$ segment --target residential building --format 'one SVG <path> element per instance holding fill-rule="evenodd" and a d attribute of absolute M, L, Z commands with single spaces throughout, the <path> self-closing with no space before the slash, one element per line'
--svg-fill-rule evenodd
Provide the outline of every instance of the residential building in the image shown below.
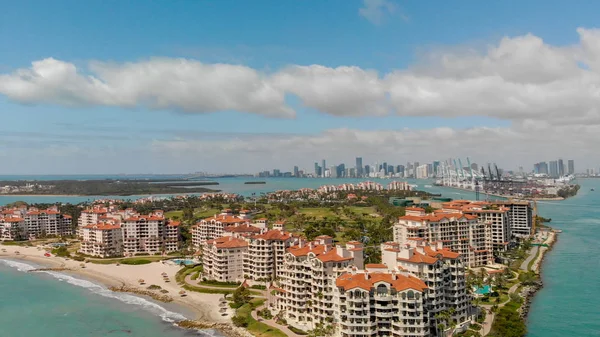
<path fill-rule="evenodd" d="M 556 161 L 550 161 L 549 164 L 549 176 L 553 178 L 558 178 L 559 176 L 558 162 Z"/>
<path fill-rule="evenodd" d="M 61 214 L 56 206 L 43 210 L 33 207 L 28 208 L 24 206 L 20 207 L 3 209 L 0 219 L 0 223 L 2 223 L 2 238 L 5 240 L 17 240 L 34 239 L 42 237 L 52 236 L 56 237 L 73 235 L 72 222 L 71 215 Z"/>
<path fill-rule="evenodd" d="M 557 164 L 558 166 L 558 175 L 559 177 L 563 177 L 565 174 L 565 167 L 564 163 L 562 159 L 559 159 Z"/>
<path fill-rule="evenodd" d="M 202 248 L 203 272 L 208 278 L 222 282 L 229 282 L 242 281 L 244 274 L 244 257 L 248 251 L 248 243 L 246 240 L 232 236 L 228 236 L 215 239 L 207 240 Z"/>
<path fill-rule="evenodd" d="M 313 242 L 306 243 L 302 242 L 296 246 L 288 248 L 277 284 L 275 297 L 271 298 L 273 309 L 280 312 L 289 324 L 304 330 L 314 329 L 320 323 L 324 323 L 339 319 L 340 310 L 336 283 L 336 279 L 344 273 L 348 271 L 348 267 L 355 267 L 363 270 L 363 249 L 361 244 L 357 242 L 350 242 L 343 246 L 334 246 L 332 237 L 320 236 Z"/>
<path fill-rule="evenodd" d="M 470 214 L 463 214 L 461 209 L 455 210 L 442 210 L 433 214 L 426 214 L 424 209 L 415 208 L 415 209 L 407 209 L 406 215 L 399 218 L 394 227 L 394 242 L 404 244 L 411 239 L 421 239 L 430 242 L 436 242 L 440 241 L 449 249 L 462 255 L 468 267 L 474 267 L 494 263 L 491 241 L 491 224 L 480 221 L 478 217 Z"/>
<path fill-rule="evenodd" d="M 462 255 L 443 247 L 442 242 L 428 243 L 422 240 L 409 240 L 403 244 L 392 242 L 382 244 L 382 263 L 389 268 L 394 267 L 401 271 L 406 271 L 422 280 L 428 287 L 425 294 L 426 300 L 423 304 L 423 309 L 426 313 L 424 319 L 428 326 L 429 333 L 423 336 L 445 336 L 446 334 L 438 330 L 439 321 L 435 318 L 440 312 L 454 308 L 454 314 L 452 318 L 460 326 L 468 326 L 471 316 L 471 299 L 466 289 L 465 272 L 465 262 Z"/>
<path fill-rule="evenodd" d="M 137 214 L 123 220 L 122 225 L 124 252 L 125 255 L 133 255 L 141 253 L 152 254 L 161 253 L 167 251 L 165 244 L 166 228 L 166 221 L 162 211 L 155 211 L 148 215 L 141 215 Z"/>
<path fill-rule="evenodd" d="M 199 247 L 208 240 L 218 238 L 224 236 L 224 228 L 230 226 L 242 224 L 250 224 L 251 220 L 247 217 L 236 215 L 229 209 L 224 209 L 222 213 L 209 218 L 203 219 L 191 228 L 192 238 L 192 242 L 195 247 Z"/>
<path fill-rule="evenodd" d="M 574 175 L 575 173 L 575 171 L 574 160 L 568 160 L 568 174 L 570 175 Z"/>
<path fill-rule="evenodd" d="M 533 209 L 531 203 L 528 201 L 523 201 L 510 200 L 506 201 L 493 201 L 491 205 L 502 206 L 508 208 L 510 235 L 522 238 L 532 236 L 533 214 Z"/>
<path fill-rule="evenodd" d="M 248 237 L 248 250 L 244 257 L 244 279 L 250 280 L 256 282 L 265 282 L 274 280 L 281 275 L 282 271 L 280 270 L 284 263 L 284 256 L 287 249 L 293 245 L 299 243 L 299 238 L 292 236 L 290 233 L 274 229 L 258 235 Z"/>
<path fill-rule="evenodd" d="M 86 255 L 104 258 L 109 257 L 117 257 L 123 255 L 123 235 L 121 226 L 119 224 L 111 223 L 98 223 L 100 224 L 88 225 L 81 228 L 81 245 L 79 252 Z"/>

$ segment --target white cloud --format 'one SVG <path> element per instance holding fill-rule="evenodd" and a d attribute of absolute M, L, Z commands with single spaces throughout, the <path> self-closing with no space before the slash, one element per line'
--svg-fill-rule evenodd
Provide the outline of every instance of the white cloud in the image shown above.
<path fill-rule="evenodd" d="M 484 116 L 521 123 L 527 120 L 545 121 L 551 125 L 574 124 L 600 124 L 600 30 L 579 28 L 580 43 L 567 46 L 554 46 L 531 34 L 511 38 L 507 37 L 481 51 L 470 49 L 458 51 L 452 48 L 436 50 L 425 54 L 415 65 L 384 74 L 354 66 L 327 67 L 320 65 L 293 65 L 268 73 L 242 65 L 208 64 L 186 59 L 157 59 L 121 64 L 93 62 L 87 67 L 77 67 L 71 63 L 50 58 L 34 62 L 30 69 L 18 69 L 12 73 L 0 75 L 0 93 L 15 101 L 31 104 L 49 103 L 70 106 L 101 105 L 131 108 L 140 106 L 165 110 L 171 109 L 192 113 L 204 113 L 234 110 L 267 116 L 289 118 L 295 115 L 294 108 L 285 102 L 286 95 L 296 95 L 303 106 L 334 116 L 377 116 L 391 113 L 403 116 L 433 116 L 449 118 L 459 116 Z"/>
<path fill-rule="evenodd" d="M 115 64 L 92 62 L 89 68 L 95 76 L 82 74 L 73 64 L 50 58 L 33 62 L 31 69 L 20 69 L 12 74 L 0 76 L 0 92 L 17 101 L 25 103 L 52 103 L 70 106 L 87 105 L 100 105 L 130 107 L 144 105 L 154 109 L 174 109 L 186 112 L 202 113 L 232 110 L 259 114 L 276 117 L 293 117 L 295 112 L 284 104 L 284 92 L 272 86 L 264 75 L 249 67 L 225 64 L 204 64 L 197 61 L 181 59 L 154 59 L 137 63 Z"/>
<path fill-rule="evenodd" d="M 359 9 L 359 15 L 363 17 L 372 23 L 377 25 L 381 24 L 386 16 L 387 15 L 395 13 L 398 9 L 398 6 L 393 2 L 389 0 L 363 0 L 363 7 Z M 407 17 L 401 14 L 402 19 L 407 20 Z"/>

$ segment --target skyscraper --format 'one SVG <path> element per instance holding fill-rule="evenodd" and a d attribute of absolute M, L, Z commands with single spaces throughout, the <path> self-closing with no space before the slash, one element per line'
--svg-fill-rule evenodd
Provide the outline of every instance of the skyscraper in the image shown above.
<path fill-rule="evenodd" d="M 322 161 L 322 177 L 325 177 L 326 165 L 326 161 L 324 158 Z"/>
<path fill-rule="evenodd" d="M 574 164 L 574 160 L 568 160 L 568 173 L 569 175 L 573 175 L 575 172 Z"/>
<path fill-rule="evenodd" d="M 558 162 L 558 176 L 561 177 L 565 175 L 565 167 L 562 159 L 559 159 Z"/>
<path fill-rule="evenodd" d="M 559 173 L 558 168 L 558 162 L 556 161 L 550 161 L 549 168 L 549 176 L 553 178 L 557 178 Z"/>
<path fill-rule="evenodd" d="M 293 171 L 294 177 L 299 177 L 299 170 L 298 166 L 294 166 L 294 170 Z"/>
<path fill-rule="evenodd" d="M 362 157 L 356 157 L 356 176 L 358 177 L 362 177 L 363 175 L 363 170 Z"/>
<path fill-rule="evenodd" d="M 319 177 L 320 175 L 320 171 L 319 167 L 318 162 L 317 163 L 316 161 L 314 165 L 315 177 Z"/>
<path fill-rule="evenodd" d="M 438 175 L 438 169 L 440 165 L 440 161 L 434 161 L 433 163 L 432 172 L 434 177 Z"/>
<path fill-rule="evenodd" d="M 549 174 L 549 170 L 548 163 L 546 162 L 540 162 L 539 165 L 539 173 L 542 174 Z"/>

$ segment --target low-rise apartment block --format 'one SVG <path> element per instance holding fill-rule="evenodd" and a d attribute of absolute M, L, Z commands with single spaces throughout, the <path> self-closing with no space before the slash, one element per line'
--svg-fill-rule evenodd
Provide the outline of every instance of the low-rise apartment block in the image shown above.
<path fill-rule="evenodd" d="M 206 241 L 203 247 L 202 253 L 203 271 L 206 276 L 211 279 L 223 282 L 229 282 L 242 281 L 244 274 L 244 259 L 248 251 L 248 243 L 246 240 L 232 236 L 228 236 Z"/>
<path fill-rule="evenodd" d="M 158 254 L 171 252 L 179 250 L 180 234 L 180 222 L 166 219 L 162 211 L 158 210 L 146 215 L 139 214 L 131 209 L 121 210 L 113 210 L 102 208 L 96 208 L 85 211 L 79 222 L 78 234 L 83 243 L 80 252 L 84 254 L 103 257 L 110 256 L 132 256 L 136 254 Z M 98 219 L 97 223 L 89 223 L 94 219 Z M 102 248 L 99 243 L 105 244 L 106 248 Z M 98 241 L 100 237 L 103 241 Z"/>
<path fill-rule="evenodd" d="M 251 225 L 251 219 L 247 214 L 239 215 L 234 215 L 231 209 L 222 210 L 222 213 L 209 218 L 203 219 L 191 228 L 192 238 L 192 242 L 195 247 L 199 247 L 209 240 L 219 238 L 224 236 L 226 227 L 244 224 Z"/>
<path fill-rule="evenodd" d="M 101 223 L 93 225 L 88 225 L 81 228 L 82 237 L 81 240 L 81 246 L 79 252 L 86 255 L 103 258 L 108 257 L 117 257 L 123 255 L 123 238 L 121 226 L 117 224 L 109 223 Z"/>
<path fill-rule="evenodd" d="M 2 217 L 0 218 L 1 230 L 0 237 L 4 240 L 17 240 L 34 239 L 42 237 L 52 236 L 56 237 L 73 235 L 72 220 L 71 216 L 65 214 L 61 214 L 56 206 L 43 210 L 32 207 L 28 208 L 24 207 L 11 208 L 2 210 Z"/>

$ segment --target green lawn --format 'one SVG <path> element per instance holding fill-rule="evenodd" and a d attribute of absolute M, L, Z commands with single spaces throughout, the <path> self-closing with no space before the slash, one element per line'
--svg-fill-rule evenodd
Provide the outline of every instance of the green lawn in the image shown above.
<path fill-rule="evenodd" d="M 196 209 L 194 212 L 194 216 L 201 219 L 211 217 L 215 215 L 216 214 L 220 214 L 222 210 L 216 209 Z"/>
<path fill-rule="evenodd" d="M 359 215 L 364 215 L 377 214 L 377 213 L 374 207 L 363 207 L 351 206 L 346 207 L 351 210 L 353 212 Z"/>
<path fill-rule="evenodd" d="M 265 324 L 257 321 L 252 317 L 251 312 L 256 308 L 260 306 L 264 301 L 264 299 L 259 300 L 255 299 L 248 303 L 243 305 L 236 311 L 236 315 L 240 317 L 244 317 L 248 325 L 246 329 L 255 336 L 260 337 L 285 337 L 286 335 L 280 330 Z"/>
<path fill-rule="evenodd" d="M 177 210 L 179 211 L 170 211 L 165 213 L 165 217 L 171 219 L 177 217 L 177 219 L 181 219 L 183 214 L 183 211 Z"/>
<path fill-rule="evenodd" d="M 334 212 L 333 212 L 327 207 L 318 207 L 314 208 L 303 208 L 299 210 L 299 213 L 302 214 L 309 216 L 312 216 L 318 219 L 321 218 L 321 219 L 327 217 L 332 217 L 336 216 Z"/>

